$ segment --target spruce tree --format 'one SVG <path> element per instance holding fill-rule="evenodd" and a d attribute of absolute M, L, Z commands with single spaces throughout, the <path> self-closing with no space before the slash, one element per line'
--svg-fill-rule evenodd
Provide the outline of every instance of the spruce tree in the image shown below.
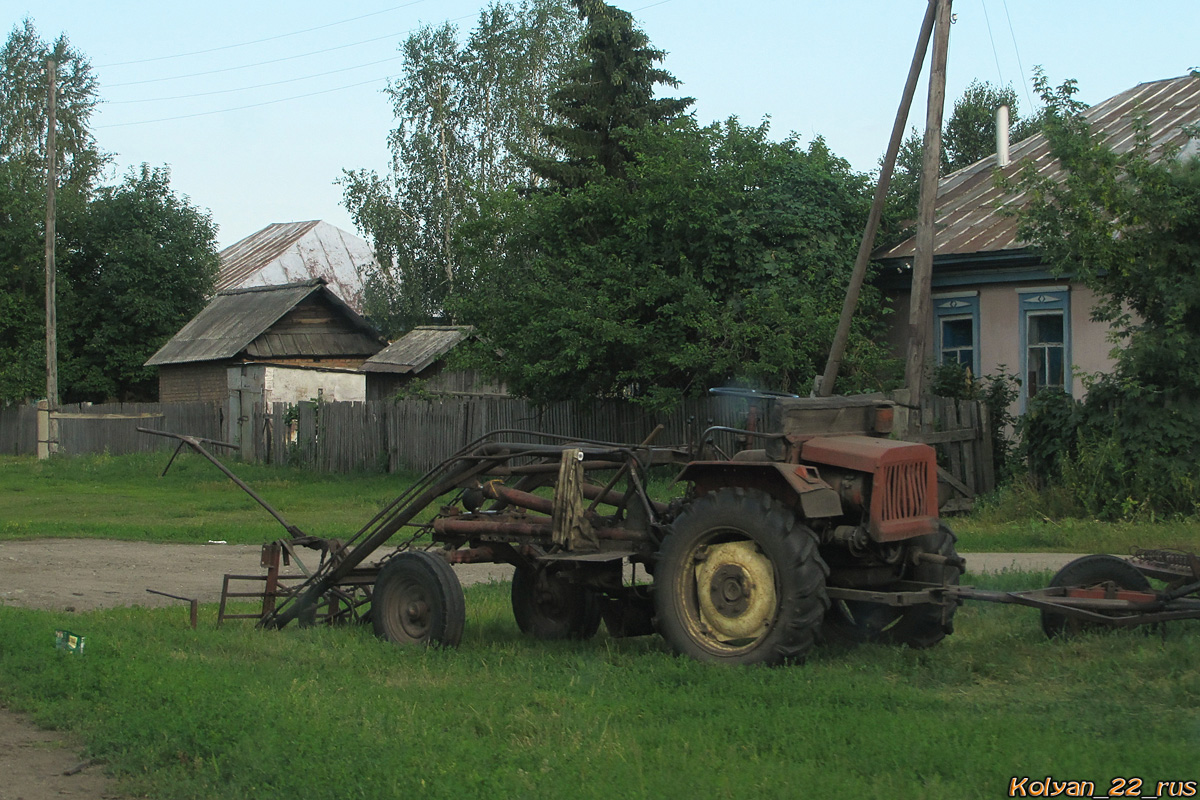
<path fill-rule="evenodd" d="M 600 0 L 571 0 L 587 24 L 581 41 L 582 59 L 567 75 L 564 85 L 550 96 L 550 110 L 566 121 L 545 126 L 546 137 L 563 152 L 564 159 L 530 158 L 530 166 L 537 175 L 563 188 L 578 188 L 596 175 L 621 178 L 633 156 L 628 145 L 628 132 L 680 115 L 694 102 L 692 98 L 654 98 L 654 87 L 661 84 L 676 88 L 680 85 L 671 73 L 656 66 L 667 54 L 652 47 L 646 34 L 634 26 L 632 15 Z"/>

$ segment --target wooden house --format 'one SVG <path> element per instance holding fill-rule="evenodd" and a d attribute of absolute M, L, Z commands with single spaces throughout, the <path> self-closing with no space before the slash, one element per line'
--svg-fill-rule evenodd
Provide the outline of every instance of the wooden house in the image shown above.
<path fill-rule="evenodd" d="M 936 243 L 932 279 L 932 361 L 961 363 L 978 376 L 996 374 L 1004 367 L 1023 382 L 1015 411 L 1022 412 L 1029 397 L 1044 387 L 1060 387 L 1077 396 L 1082 396 L 1081 374 L 1110 370 L 1113 363 L 1109 326 L 1090 319 L 1096 297 L 1073 277 L 1051 274 L 1033 247 L 1017 238 L 1018 220 L 1002 212 L 1024 203 L 1024 195 L 1008 195 L 995 184 L 996 170 L 1013 179 L 1031 161 L 1042 174 L 1055 177 L 1062 167 L 1049 156 L 1047 139 L 1039 133 L 1012 146 L 1010 163 L 1001 166 L 995 154 L 941 179 L 938 190 Z M 1183 128 L 1200 122 L 1200 78 L 1189 76 L 1140 84 L 1085 111 L 1093 130 L 1102 133 L 1113 150 L 1125 152 L 1135 143 L 1135 119 L 1144 120 L 1151 143 L 1158 154 L 1178 149 L 1181 158 L 1197 154 L 1197 142 L 1189 139 Z M 894 301 L 891 342 L 901 356 L 907 348 L 911 266 L 915 251 L 915 237 L 875 253 L 873 258 L 892 270 L 892 278 L 882 277 L 879 283 Z"/>
<path fill-rule="evenodd" d="M 446 357 L 453 349 L 472 335 L 472 326 L 419 326 L 364 362 L 361 369 L 366 375 L 367 400 L 389 399 L 419 386 L 421 391 L 434 394 L 475 395 L 504 394 L 504 388 L 481 379 L 475 370 L 449 368 Z"/>

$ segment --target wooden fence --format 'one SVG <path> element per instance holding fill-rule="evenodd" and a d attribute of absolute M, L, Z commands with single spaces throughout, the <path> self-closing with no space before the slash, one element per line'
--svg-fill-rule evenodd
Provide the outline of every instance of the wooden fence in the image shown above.
<path fill-rule="evenodd" d="M 918 408 L 908 409 L 909 413 L 898 415 L 897 438 L 932 444 L 938 452 L 939 480 L 945 493 L 941 506 L 943 512 L 970 510 L 976 497 L 990 492 L 996 487 L 990 419 L 986 404 L 980 401 L 968 401 L 937 397 L 925 397 Z"/>
<path fill-rule="evenodd" d="M 667 413 L 650 413 L 632 404 L 614 401 L 586 404 L 558 403 L 540 407 L 514 397 L 449 397 L 438 400 L 411 399 L 400 402 L 274 404 L 253 409 L 240 458 L 274 464 L 291 464 L 321 471 L 400 470 L 426 471 L 486 432 L 501 429 L 525 430 L 610 442 L 640 442 L 659 424 L 666 426 L 655 444 L 686 444 L 710 425 L 743 426 L 746 402 L 738 398 L 718 397 L 689 400 Z M 178 403 L 174 404 L 115 404 L 66 407 L 59 412 L 60 451 L 72 455 L 107 452 L 113 454 L 160 450 L 175 446 L 173 440 L 137 432 L 139 426 L 228 441 L 226 411 L 221 404 Z M 900 407 L 896 437 L 930 443 L 938 450 L 941 481 L 948 494 L 944 510 L 968 510 L 976 497 L 991 491 L 995 482 L 988 414 L 984 403 L 927 397 L 918 407 Z M 36 409 L 32 406 L 0 407 L 0 453 L 33 455 L 36 451 Z"/>
<path fill-rule="evenodd" d="M 426 471 L 487 432 L 501 429 L 536 432 L 603 441 L 627 443 L 643 441 L 659 423 L 665 426 L 655 444 L 684 444 L 710 424 L 737 426 L 744 422 L 744 401 L 726 398 L 690 400 L 669 413 L 651 413 L 629 403 L 612 401 L 588 404 L 558 403 L 542 407 L 514 397 L 457 397 L 438 400 L 410 399 L 395 403 L 389 401 L 358 403 L 300 404 L 288 422 L 289 407 L 282 403 L 253 409 L 253 442 L 243 442 L 244 457 L 271 463 L 305 464 L 319 470 L 340 472 L 377 469 Z"/>
<path fill-rule="evenodd" d="M 106 453 L 117 455 L 166 449 L 178 444 L 170 439 L 137 432 L 138 427 L 181 432 L 212 439 L 222 439 L 225 435 L 225 412 L 221 403 L 167 403 L 83 404 L 64 406 L 54 413 L 59 429 L 58 439 L 60 452 L 67 455 Z M 0 453 L 16 455 L 32 455 L 37 453 L 37 408 L 33 405 L 0 407 Z"/>

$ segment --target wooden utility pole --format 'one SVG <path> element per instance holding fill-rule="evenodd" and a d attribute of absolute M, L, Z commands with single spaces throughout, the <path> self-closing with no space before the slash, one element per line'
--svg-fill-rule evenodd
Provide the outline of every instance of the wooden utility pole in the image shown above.
<path fill-rule="evenodd" d="M 56 151 L 56 61 L 47 60 L 48 89 L 48 117 L 46 143 L 46 164 L 47 204 L 45 230 L 46 280 L 45 300 L 46 316 L 46 390 L 48 410 L 50 417 L 47 432 L 47 452 L 52 454 L 58 451 L 58 422 L 53 416 L 59 405 L 56 320 L 56 276 L 55 253 L 56 223 L 55 192 L 57 176 Z"/>
<path fill-rule="evenodd" d="M 922 26 L 880 173 L 873 201 L 845 298 L 838 327 L 817 392 L 818 396 L 827 397 L 832 394 L 848 341 L 852 321 L 879 225 L 888 189 L 904 134 L 912 102 L 934 26 L 937 0 L 930 0 Z"/>
<path fill-rule="evenodd" d="M 909 335 L 905 380 L 912 402 L 917 403 L 922 395 L 932 326 L 931 287 L 932 266 L 935 243 L 936 202 L 941 146 L 941 133 L 944 105 L 948 43 L 952 0 L 939 0 L 933 47 L 924 147 L 913 271 L 910 296 Z"/>

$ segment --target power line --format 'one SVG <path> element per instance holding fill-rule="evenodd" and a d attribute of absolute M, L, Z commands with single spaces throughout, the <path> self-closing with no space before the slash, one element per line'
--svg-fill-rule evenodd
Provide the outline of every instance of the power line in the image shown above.
<path fill-rule="evenodd" d="M 105 68 L 154 62 L 210 53 L 268 42 L 329 28 L 388 13 L 418 4 L 427 0 L 413 0 L 411 2 L 355 17 L 291 32 L 249 41 L 206 49 L 170 55 L 99 65 L 98 68 Z"/>
<path fill-rule="evenodd" d="M 130 122 L 96 126 L 98 130 L 102 129 L 150 124 L 220 114 L 260 107 L 331 93 L 399 77 L 398 75 L 390 75 L 382 77 L 334 88 L 233 107 L 203 112 Z M 348 44 L 256 63 L 179 76 L 143 80 L 109 85 L 114 88 L 217 74 L 287 61 L 370 43 L 384 39 L 395 38 L 409 34 L 418 29 L 410 30 Z M 289 83 L 339 73 L 394 60 L 401 57 L 396 57 L 347 68 L 320 73 L 300 78 L 288 79 L 241 88 L 142 100 L 116 101 L 103 101 L 107 105 L 186 99 L 228 93 Z M 673 0 L 659 0 L 657 2 L 635 9 L 634 13 L 668 3 Z M 447 20 L 441 24 L 448 24 L 475 17 L 474 13 Z M 281 38 L 306 31 L 299 31 L 292 34 L 284 34 L 257 41 L 265 41 Z M 342 23 L 331 23 L 311 30 L 315 30 Z M 243 45 L 229 45 L 215 50 L 226 49 Z M 409 6 L 424 0 L 414 0 Z M 147 59 L 144 61 L 154 61 L 163 59 Z M 376 12 L 367 16 L 373 16 L 382 12 Z M 121 62 L 125 63 L 143 63 L 141 62 Z M 257 42 L 242 43 L 252 44 Z"/>
<path fill-rule="evenodd" d="M 390 80 L 399 76 L 395 75 L 389 75 L 339 87 L 251 104 L 235 107 L 155 119 L 124 123 L 96 126 L 96 130 L 121 127 L 126 127 L 207 116 L 259 107 L 326 94 L 375 83 L 384 80 Z"/>
<path fill-rule="evenodd" d="M 982 8 L 997 69 L 998 77 L 1001 88 L 1005 85 L 997 48 L 995 42 L 986 5 L 986 0 L 980 0 L 980 4 Z"/>
<path fill-rule="evenodd" d="M 1022 79 L 1022 83 L 1030 105 L 1030 114 L 1033 115 L 1035 107 L 1029 89 L 1028 81 L 1021 59 L 1018 45 L 1007 4 L 1007 0 L 1003 0 L 1003 4 L 1011 35 Z"/>
<path fill-rule="evenodd" d="M 100 105 L 118 105 L 187 99 L 239 92 L 297 82 L 355 70 L 384 63 L 401 60 L 404 56 L 395 56 L 390 58 L 358 65 L 300 77 L 286 79 L 243 87 L 182 95 L 132 100 L 109 101 L 105 100 L 100 101 Z"/>
<path fill-rule="evenodd" d="M 244 65 L 182 75 L 111 84 L 106 88 L 116 88 L 190 78 L 210 75 L 267 65 L 302 58 L 357 46 L 374 42 L 403 36 L 410 33 L 415 29 L 408 30 L 315 51 Z M 461 17 L 449 22 L 457 21 L 466 17 Z"/>

